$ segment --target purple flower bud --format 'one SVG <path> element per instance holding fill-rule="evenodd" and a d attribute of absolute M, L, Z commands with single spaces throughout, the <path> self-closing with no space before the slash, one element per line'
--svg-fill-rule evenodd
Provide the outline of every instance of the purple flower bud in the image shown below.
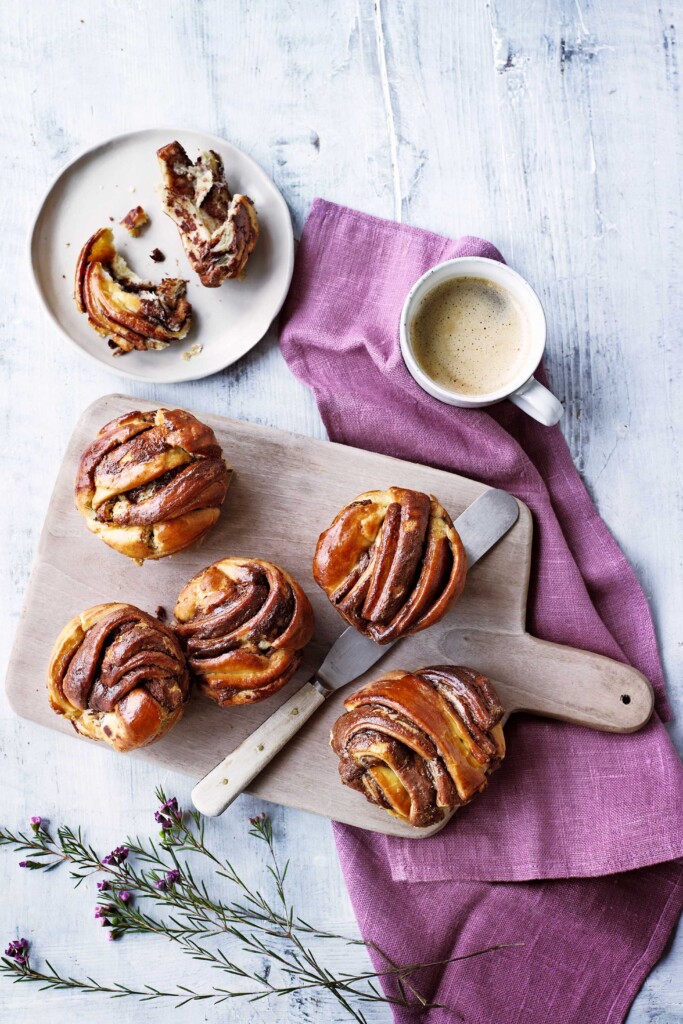
<path fill-rule="evenodd" d="M 11 941 L 5 951 L 5 955 L 14 959 L 16 963 L 22 965 L 28 963 L 29 942 L 24 938 Z"/>
<path fill-rule="evenodd" d="M 102 863 L 106 866 L 120 866 L 129 857 L 129 848 L 122 845 L 116 848 L 109 854 L 103 858 Z"/>
<path fill-rule="evenodd" d="M 106 917 L 102 917 L 101 919 L 100 917 L 100 925 L 103 927 L 109 927 L 110 923 L 108 919 Z"/>
<path fill-rule="evenodd" d="M 100 891 L 106 891 L 110 889 L 110 883 L 106 880 L 97 882 L 97 889 Z"/>
<path fill-rule="evenodd" d="M 120 891 L 118 895 L 121 902 L 126 904 L 130 901 L 132 897 L 130 892 L 126 890 L 122 890 L 124 891 Z"/>
<path fill-rule="evenodd" d="M 24 868 L 28 867 L 28 862 L 27 861 L 23 861 L 19 862 L 19 868 Z"/>
<path fill-rule="evenodd" d="M 42 817 L 38 816 L 33 816 L 30 820 L 31 825 L 39 827 L 43 821 Z"/>
<path fill-rule="evenodd" d="M 179 808 L 177 799 L 174 797 L 169 799 L 156 811 L 154 816 L 157 823 L 161 824 L 163 830 L 170 830 L 176 827 L 182 820 L 182 812 Z"/>
<path fill-rule="evenodd" d="M 117 936 L 114 932 L 110 931 L 107 936 L 108 940 L 110 941 L 114 941 L 117 937 Z"/>
<path fill-rule="evenodd" d="M 181 877 L 180 873 L 177 869 L 173 869 L 166 873 L 166 881 L 170 886 L 174 885 L 180 881 Z"/>
<path fill-rule="evenodd" d="M 158 890 L 163 891 L 167 891 L 168 885 L 165 879 L 161 879 L 155 882 L 155 886 Z"/>

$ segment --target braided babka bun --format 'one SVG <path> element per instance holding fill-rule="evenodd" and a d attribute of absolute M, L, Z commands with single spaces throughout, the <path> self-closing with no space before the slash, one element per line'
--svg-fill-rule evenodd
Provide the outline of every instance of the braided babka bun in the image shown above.
<path fill-rule="evenodd" d="M 370 491 L 362 494 L 339 512 L 332 524 L 319 538 L 313 562 L 314 578 L 346 621 L 378 643 L 388 643 L 408 634 L 420 631 L 439 621 L 461 594 L 466 577 L 466 558 L 462 543 L 449 515 L 435 498 L 421 492 L 396 487 L 383 491 Z"/>
<path fill-rule="evenodd" d="M 226 464 L 213 431 L 186 411 L 159 409 L 151 412 L 131 412 L 107 423 L 81 457 L 75 482 L 75 501 L 90 530 L 101 537 L 109 546 L 136 560 L 157 559 L 174 553 L 193 543 L 216 523 L 224 500 L 232 471 Z"/>
<path fill-rule="evenodd" d="M 426 827 L 443 819 L 447 813 L 465 804 L 486 787 L 489 775 L 498 767 L 506 752 L 501 721 L 505 712 L 489 679 L 473 670 L 465 667 L 439 666 L 412 671 L 394 670 L 343 701 L 346 709 L 331 730 L 331 746 L 340 759 L 339 772 L 343 783 L 363 793 L 367 799 L 415 827 Z"/>
<path fill-rule="evenodd" d="M 48 697 L 54 712 L 67 717 L 81 735 L 108 743 L 117 751 L 124 752 L 153 743 L 181 719 L 189 693 L 189 677 L 183 652 L 173 632 L 161 622 L 132 605 L 109 603 L 90 608 L 70 620 L 56 639 L 47 674 Z"/>
<path fill-rule="evenodd" d="M 222 706 L 259 702 L 277 692 L 292 676 L 300 663 L 303 649 L 312 637 L 314 625 L 313 610 L 301 586 L 283 569 L 264 560 L 232 557 L 218 561 L 201 571 L 181 591 L 175 609 L 176 631 L 186 651 L 190 668 L 201 691 Z"/>

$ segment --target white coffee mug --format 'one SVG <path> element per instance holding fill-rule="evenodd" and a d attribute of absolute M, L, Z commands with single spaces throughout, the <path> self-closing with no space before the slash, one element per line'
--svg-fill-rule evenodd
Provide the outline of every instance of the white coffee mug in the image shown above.
<path fill-rule="evenodd" d="M 549 426 L 556 424 L 562 416 L 563 408 L 558 399 L 533 376 L 541 360 L 546 342 L 546 320 L 540 300 L 534 290 L 520 275 L 504 263 L 484 257 L 459 257 L 444 262 L 430 269 L 414 285 L 405 300 L 400 321 L 400 337 L 401 351 L 407 368 L 414 379 L 426 392 L 444 403 L 463 408 L 481 408 L 508 399 L 540 423 Z M 417 309 L 430 291 L 447 280 L 469 277 L 487 280 L 511 293 L 525 311 L 530 328 L 531 340 L 528 359 L 518 374 L 501 390 L 487 394 L 467 394 L 444 388 L 426 374 L 415 358 L 411 342 L 411 328 Z"/>

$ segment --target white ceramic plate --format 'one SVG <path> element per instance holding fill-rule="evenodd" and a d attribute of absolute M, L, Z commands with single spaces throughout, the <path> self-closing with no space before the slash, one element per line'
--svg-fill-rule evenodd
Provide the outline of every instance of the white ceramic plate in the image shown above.
<path fill-rule="evenodd" d="M 39 295 L 56 326 L 81 352 L 122 376 L 151 382 L 171 383 L 201 378 L 233 364 L 259 341 L 282 306 L 291 280 L 294 256 L 292 224 L 286 203 L 269 177 L 249 156 L 221 138 L 195 131 L 153 129 L 126 134 L 92 148 L 73 161 L 52 184 L 38 212 L 31 235 L 30 258 Z M 201 149 L 214 148 L 222 157 L 230 190 L 251 196 L 259 216 L 260 234 L 242 280 L 229 280 L 216 290 L 203 287 L 189 265 L 175 225 L 163 211 L 156 187 L 162 179 L 155 154 L 159 148 L 177 138 L 193 160 Z M 113 228 L 117 247 L 138 275 L 158 281 L 164 276 L 186 278 L 195 321 L 188 338 L 161 351 L 131 352 L 117 358 L 76 307 L 73 297 L 74 268 L 81 248 L 93 232 L 106 225 Z M 141 204 L 152 222 L 134 239 L 118 224 L 130 208 Z M 187 361 L 181 356 L 196 342 L 202 345 L 202 352 Z M 149 255 L 157 247 L 167 256 L 164 263 L 154 264 Z"/>

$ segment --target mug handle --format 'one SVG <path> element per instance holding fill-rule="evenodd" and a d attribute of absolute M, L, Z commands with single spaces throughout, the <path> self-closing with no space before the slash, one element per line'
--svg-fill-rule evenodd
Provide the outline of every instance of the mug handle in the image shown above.
<path fill-rule="evenodd" d="M 563 414 L 563 407 L 558 399 L 543 385 L 532 376 L 519 388 L 508 396 L 509 400 L 533 418 L 542 424 L 548 426 L 556 425 Z"/>

